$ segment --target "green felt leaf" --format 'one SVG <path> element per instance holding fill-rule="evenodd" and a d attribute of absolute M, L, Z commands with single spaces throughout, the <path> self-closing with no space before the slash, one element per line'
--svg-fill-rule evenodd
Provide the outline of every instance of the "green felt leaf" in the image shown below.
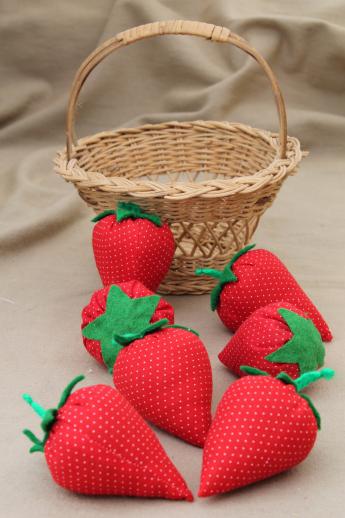
<path fill-rule="evenodd" d="M 38 451 L 43 452 L 44 450 L 44 442 L 36 437 L 34 433 L 31 431 L 27 429 L 23 429 L 23 434 L 27 436 L 27 437 L 33 444 L 29 451 L 31 453 L 37 452 Z"/>
<path fill-rule="evenodd" d="M 79 375 L 72 379 L 71 381 L 65 388 L 62 393 L 60 397 L 60 400 L 57 407 L 59 409 L 65 404 L 72 391 L 76 384 L 85 379 L 85 375 Z"/>
<path fill-rule="evenodd" d="M 110 289 L 108 294 L 106 306 L 106 311 L 85 327 L 82 332 L 85 337 L 91 339 L 100 341 L 103 359 L 111 373 L 118 354 L 123 347 L 120 342 L 121 338 L 127 335 L 138 336 L 150 327 L 150 321 L 156 309 L 160 299 L 158 295 L 149 296 L 133 299 L 128 296 L 122 291 L 120 287 L 113 285 Z"/>
<path fill-rule="evenodd" d="M 262 370 L 258 369 L 254 367 L 248 366 L 240 366 L 240 370 L 245 373 L 251 375 L 257 375 L 268 376 L 270 375 L 266 372 Z"/>
<path fill-rule="evenodd" d="M 319 431 L 321 428 L 321 417 L 313 402 L 309 396 L 305 394 L 300 393 L 299 396 L 306 400 L 315 417 L 317 423 L 317 427 Z"/>
<path fill-rule="evenodd" d="M 281 363 L 298 364 L 299 369 L 301 374 L 314 370 L 323 365 L 325 354 L 325 349 L 319 332 L 311 320 L 301 316 L 290 310 L 281 307 L 278 311 L 286 323 L 294 336 L 280 348 L 264 358 L 273 363 Z"/>
<path fill-rule="evenodd" d="M 110 215 L 114 215 L 115 214 L 115 210 L 108 209 L 98 214 L 93 218 L 90 220 L 93 222 L 97 222 L 106 217 Z"/>
<path fill-rule="evenodd" d="M 200 268 L 195 271 L 196 275 L 204 275 L 213 277 L 218 279 L 218 283 L 212 291 L 210 300 L 211 306 L 213 312 L 217 307 L 220 294 L 225 285 L 231 282 L 237 282 L 237 277 L 234 273 L 231 268 L 238 258 L 256 246 L 253 243 L 252 245 L 248 245 L 240 250 L 234 255 L 229 263 L 225 267 L 223 271 L 221 271 L 205 268 Z"/>

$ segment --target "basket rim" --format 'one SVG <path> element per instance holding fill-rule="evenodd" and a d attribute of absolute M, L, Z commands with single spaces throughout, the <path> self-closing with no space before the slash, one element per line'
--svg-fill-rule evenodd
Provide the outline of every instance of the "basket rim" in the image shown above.
<path fill-rule="evenodd" d="M 137 178 L 129 179 L 124 177 L 106 176 L 98 171 L 86 170 L 80 167 L 76 158 L 72 158 L 68 162 L 66 147 L 58 150 L 54 159 L 55 171 L 67 181 L 75 184 L 80 189 L 91 189 L 106 192 L 112 192 L 118 196 L 125 195 L 140 198 L 161 198 L 172 200 L 194 198 L 218 198 L 236 194 L 248 194 L 265 187 L 269 184 L 282 181 L 286 176 L 293 174 L 301 160 L 308 153 L 301 150 L 300 142 L 297 138 L 288 136 L 286 158 L 279 158 L 279 134 L 237 122 L 205 120 L 184 121 L 171 121 L 160 123 L 148 123 L 134 127 L 123 127 L 112 130 L 103 131 L 78 139 L 74 150 L 86 144 L 94 143 L 103 138 L 110 136 L 114 137 L 127 134 L 139 134 L 153 129 L 162 131 L 177 127 L 189 129 L 194 128 L 239 131 L 263 140 L 269 144 L 275 151 L 275 157 L 266 168 L 256 171 L 250 175 L 234 176 L 227 178 L 202 180 L 193 182 L 182 181 L 162 183 L 145 179 Z"/>

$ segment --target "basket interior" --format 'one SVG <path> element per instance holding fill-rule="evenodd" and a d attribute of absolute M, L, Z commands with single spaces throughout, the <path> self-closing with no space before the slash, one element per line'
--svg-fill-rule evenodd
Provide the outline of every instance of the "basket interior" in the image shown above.
<path fill-rule="evenodd" d="M 216 178 L 229 178 L 252 175 L 268 167 L 277 156 L 277 149 L 265 132 L 237 124 L 198 121 L 189 123 L 171 123 L 143 126 L 139 128 L 105 132 L 80 140 L 76 146 L 74 155 L 80 167 L 87 171 L 99 172 L 109 177 L 116 176 L 130 179 L 139 178 L 161 183 L 194 182 Z"/>

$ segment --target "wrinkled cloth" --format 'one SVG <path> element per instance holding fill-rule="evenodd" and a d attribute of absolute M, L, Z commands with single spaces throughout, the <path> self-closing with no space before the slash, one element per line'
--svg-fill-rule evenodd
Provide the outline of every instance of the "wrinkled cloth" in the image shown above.
<path fill-rule="evenodd" d="M 2 467 L 0 489 L 4 515 L 10 517 L 28 516 L 43 517 L 114 515 L 161 517 L 163 512 L 175 516 L 188 512 L 190 516 L 222 518 L 231 511 L 238 518 L 250 516 L 284 516 L 288 508 L 290 516 L 320 517 L 326 509 L 329 517 L 339 516 L 344 478 L 344 375 L 344 276 L 345 108 L 345 6 L 343 1 L 221 0 L 61 0 L 57 2 L 2 0 L 0 7 L 0 275 L 0 314 L 2 335 L 1 386 L 2 405 L 1 452 Z M 324 423 L 315 449 L 307 461 L 291 473 L 212 502 L 197 501 L 193 504 L 121 499 L 84 499 L 69 495 L 55 487 L 41 457 L 28 455 L 29 444 L 20 431 L 24 426 L 39 432 L 38 424 L 19 397 L 26 390 L 49 408 L 55 404 L 63 386 L 76 374 L 87 373 L 86 384 L 109 383 L 108 374 L 85 353 L 80 332 L 80 313 L 94 291 L 101 287 L 91 250 L 91 213 L 72 187 L 54 173 L 52 162 L 56 150 L 65 145 L 65 112 L 71 83 L 79 63 L 98 45 L 122 30 L 145 23 L 173 18 L 198 20 L 228 27 L 246 39 L 267 59 L 278 77 L 286 101 L 289 135 L 299 138 L 303 149 L 310 150 L 310 156 L 302 161 L 299 174 L 287 180 L 272 207 L 263 217 L 254 239 L 258 246 L 270 249 L 280 257 L 324 315 L 334 333 L 334 341 L 327 347 L 326 364 L 337 369 L 335 380 L 310 391 Z M 256 62 L 236 48 L 196 38 L 181 36 L 166 36 L 135 43 L 111 55 L 94 71 L 80 93 L 75 129 L 78 137 L 117 127 L 173 120 L 185 121 L 198 119 L 231 120 L 274 131 L 279 127 L 271 88 Z M 233 378 L 216 357 L 231 336 L 209 309 L 209 296 L 167 298 L 175 306 L 177 323 L 197 329 L 211 356 L 215 384 L 213 409 Z M 195 494 L 198 487 L 202 452 L 160 431 L 159 438 Z"/>

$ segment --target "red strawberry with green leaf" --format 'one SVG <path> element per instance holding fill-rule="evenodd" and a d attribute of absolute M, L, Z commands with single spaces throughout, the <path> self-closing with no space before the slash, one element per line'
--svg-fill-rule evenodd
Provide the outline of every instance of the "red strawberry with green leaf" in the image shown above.
<path fill-rule="evenodd" d="M 147 288 L 140 282 L 136 280 L 126 282 L 118 283 L 117 287 L 121 289 L 123 293 L 134 299 L 139 299 L 145 297 L 151 297 L 150 300 L 156 304 L 156 308 L 153 314 L 150 323 L 166 318 L 170 324 L 174 324 L 174 310 L 172 306 L 161 297 L 157 296 Z M 96 318 L 105 313 L 108 299 L 112 300 L 118 292 L 112 285 L 101 289 L 93 293 L 89 303 L 82 311 L 82 322 L 81 327 L 82 329 Z M 83 337 L 84 346 L 89 353 L 100 363 L 105 364 L 102 355 L 100 342 Z"/>
<path fill-rule="evenodd" d="M 319 332 L 312 321 L 304 316 L 304 312 L 285 302 L 276 302 L 255 311 L 242 323 L 219 356 L 220 361 L 239 377 L 245 374 L 239 367 L 245 365 L 263 370 L 273 376 L 285 371 L 290 377 L 295 378 L 306 372 L 318 369 L 324 364 L 325 349 Z"/>
<path fill-rule="evenodd" d="M 248 375 L 232 383 L 223 396 L 219 404 L 205 444 L 199 496 L 205 497 L 228 492 L 267 478 L 296 466 L 306 458 L 312 449 L 320 426 L 320 417 L 309 396 L 302 394 L 301 390 L 319 378 L 330 379 L 335 372 L 331 369 L 324 369 L 320 371 L 306 373 L 294 381 L 285 373 L 280 373 L 275 379 L 262 371 L 248 367 L 242 367 Z"/>
<path fill-rule="evenodd" d="M 323 341 L 329 341 L 333 338 L 327 324 L 315 306 L 285 266 L 276 255 L 264 249 L 251 250 L 256 245 L 249 245 L 235 254 L 227 266 L 221 271 L 210 269 L 200 269 L 196 270 L 196 275 L 208 275 L 218 279 L 218 283 L 211 293 L 211 310 L 216 309 L 221 320 L 229 330 L 234 331 L 257 309 L 274 302 L 283 301 L 288 302 L 303 311 L 307 317 L 311 319 L 319 331 Z"/>
<path fill-rule="evenodd" d="M 104 385 L 96 385 L 80 389 L 71 394 L 73 387 L 85 377 L 79 375 L 64 390 L 57 407 L 46 410 L 39 405 L 26 393 L 23 397 L 42 419 L 41 426 L 45 435 L 41 441 L 32 432 L 26 429 L 23 433 L 34 443 L 29 452 L 44 452 L 51 475 L 57 484 L 74 492 L 91 495 L 122 495 L 144 497 L 154 497 L 193 501 L 192 495 L 183 479 L 168 457 L 157 438 L 138 413 L 122 395 L 112 387 Z"/>
<path fill-rule="evenodd" d="M 104 286 L 137 279 L 152 291 L 156 291 L 159 285 L 169 270 L 175 252 L 175 243 L 173 235 L 168 224 L 163 224 L 157 215 L 146 213 L 137 205 L 133 203 L 119 202 L 116 211 L 107 210 L 97 215 L 92 221 L 96 222 L 93 232 L 93 247 L 96 264 Z"/>
<path fill-rule="evenodd" d="M 170 326 L 166 318 L 151 324 L 152 316 L 157 306 L 159 297 L 155 296 L 132 299 L 125 294 L 118 287 L 113 286 L 108 296 L 106 312 L 94 320 L 83 329 L 84 338 L 100 341 L 102 357 L 109 370 L 113 375 L 114 384 L 123 395 L 128 399 L 144 418 L 170 433 L 198 446 L 203 446 L 211 421 L 212 374 L 208 354 L 202 342 L 194 331 L 180 326 Z"/>

